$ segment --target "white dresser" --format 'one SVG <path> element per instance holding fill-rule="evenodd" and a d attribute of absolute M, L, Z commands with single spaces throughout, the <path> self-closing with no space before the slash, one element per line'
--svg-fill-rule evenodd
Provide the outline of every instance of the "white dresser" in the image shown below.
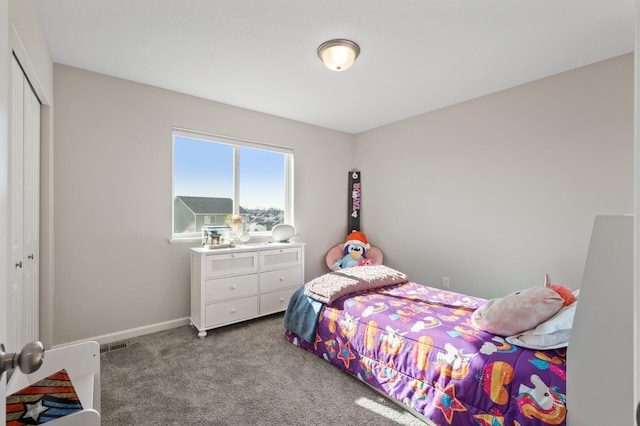
<path fill-rule="evenodd" d="M 241 245 L 234 248 L 215 249 L 191 248 L 191 324 L 197 328 L 199 337 L 203 338 L 208 334 L 206 330 L 286 310 L 290 296 L 304 281 L 304 243 L 270 243 L 251 245 Z"/>

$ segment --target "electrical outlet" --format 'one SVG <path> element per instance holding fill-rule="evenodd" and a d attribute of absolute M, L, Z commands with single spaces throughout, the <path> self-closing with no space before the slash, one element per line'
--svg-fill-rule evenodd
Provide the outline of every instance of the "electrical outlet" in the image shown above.
<path fill-rule="evenodd" d="M 448 289 L 450 286 L 450 282 L 449 277 L 443 277 L 442 282 L 442 287 Z"/>

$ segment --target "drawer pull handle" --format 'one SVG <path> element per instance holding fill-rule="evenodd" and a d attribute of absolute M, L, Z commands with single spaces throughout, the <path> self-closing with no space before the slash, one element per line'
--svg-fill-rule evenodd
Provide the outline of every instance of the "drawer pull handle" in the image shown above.
<path fill-rule="evenodd" d="M 284 302 L 284 298 L 280 298 L 280 302 Z"/>
<path fill-rule="evenodd" d="M 231 310 L 231 313 L 235 313 L 236 311 L 235 307 L 234 309 L 233 307 Z"/>
<path fill-rule="evenodd" d="M 280 277 L 279 279 L 280 281 L 284 281 L 284 277 Z"/>
<path fill-rule="evenodd" d="M 236 288 L 235 284 L 234 286 L 233 284 L 230 288 L 233 290 L 237 289 Z"/>

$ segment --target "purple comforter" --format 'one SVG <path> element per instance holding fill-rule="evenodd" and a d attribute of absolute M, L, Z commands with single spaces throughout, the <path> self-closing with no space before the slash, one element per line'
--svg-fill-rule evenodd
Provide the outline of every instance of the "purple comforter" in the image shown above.
<path fill-rule="evenodd" d="M 473 328 L 470 321 L 473 311 L 484 304 L 485 300 L 409 282 L 347 295 L 324 307 L 320 314 L 314 342 L 306 342 L 288 329 L 284 336 L 292 343 L 312 352 L 393 398 L 411 407 L 438 425 L 481 426 L 510 425 L 564 425 L 566 412 L 565 385 L 566 369 L 565 350 L 537 351 L 511 345 L 502 338 Z"/>

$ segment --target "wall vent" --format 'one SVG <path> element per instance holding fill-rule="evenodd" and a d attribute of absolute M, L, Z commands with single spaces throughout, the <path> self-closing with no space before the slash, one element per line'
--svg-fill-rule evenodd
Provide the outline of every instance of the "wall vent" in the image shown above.
<path fill-rule="evenodd" d="M 126 341 L 119 341 L 121 342 L 116 342 L 103 345 L 100 348 L 100 352 L 101 354 L 111 352 L 128 348 L 130 342 Z"/>

